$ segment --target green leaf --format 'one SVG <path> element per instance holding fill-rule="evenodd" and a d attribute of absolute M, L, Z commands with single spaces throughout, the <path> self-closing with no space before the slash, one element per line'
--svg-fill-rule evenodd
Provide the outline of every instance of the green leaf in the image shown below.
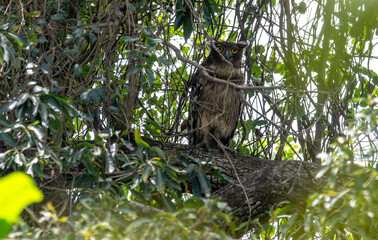
<path fill-rule="evenodd" d="M 52 71 L 48 64 L 44 63 L 42 63 L 40 68 L 43 74 L 52 74 Z"/>
<path fill-rule="evenodd" d="M 13 110 L 15 108 L 20 106 L 24 104 L 29 97 L 29 95 L 28 93 L 24 93 L 18 96 L 18 97 L 14 99 L 9 103 L 5 104 L 1 110 L 0 109 L 0 113 L 7 112 Z"/>
<path fill-rule="evenodd" d="M 150 31 L 152 31 L 152 27 L 143 27 L 142 29 L 142 33 L 147 36 L 151 35 Z"/>
<path fill-rule="evenodd" d="M 165 59 L 160 57 L 156 59 L 158 60 L 157 61 L 165 65 L 171 65 L 172 63 L 169 59 Z"/>
<path fill-rule="evenodd" d="M 79 29 L 75 29 L 72 33 L 73 40 L 74 40 L 82 36 L 83 34 L 84 36 L 85 31 L 84 29 L 78 28 Z"/>
<path fill-rule="evenodd" d="M 15 33 L 9 32 L 6 33 L 20 46 L 23 47 L 27 45 L 28 45 L 28 43 L 22 36 Z"/>
<path fill-rule="evenodd" d="M 138 11 L 137 10 L 133 4 L 131 3 L 129 3 L 129 8 L 130 10 L 136 12 L 134 11 Z"/>
<path fill-rule="evenodd" d="M 5 237 L 11 229 L 11 225 L 17 221 L 23 209 L 27 206 L 33 203 L 37 202 L 41 202 L 43 198 L 43 194 L 36 186 L 32 178 L 24 173 L 18 172 L 14 172 L 0 179 L 0 190 L 1 194 L 0 203 L 0 238 Z"/>
<path fill-rule="evenodd" d="M 37 126 L 32 126 L 31 125 L 30 130 L 32 130 L 37 138 L 40 142 L 43 142 L 44 133 L 40 126 L 35 125 Z"/>
<path fill-rule="evenodd" d="M 188 15 L 186 15 L 186 16 L 183 23 L 184 37 L 185 41 L 187 41 L 191 35 L 192 31 L 193 31 L 192 18 L 190 14 Z"/>
<path fill-rule="evenodd" d="M 40 11 L 34 11 L 30 13 L 25 15 L 25 19 L 27 17 L 31 18 L 29 17 L 35 17 L 36 18 L 40 17 L 40 13 L 41 15 Z"/>
<path fill-rule="evenodd" d="M 177 1 L 176 4 L 176 17 L 174 25 L 174 31 L 175 31 L 181 27 L 183 23 L 184 19 L 184 14 L 185 8 L 182 4 L 182 1 Z"/>
<path fill-rule="evenodd" d="M 209 10 L 213 15 L 216 12 L 220 12 L 220 9 L 216 1 L 214 0 L 205 0 L 204 2 L 209 9 Z"/>
<path fill-rule="evenodd" d="M 174 212 L 175 210 L 175 208 L 171 201 L 165 196 L 162 194 L 160 194 L 160 196 L 166 209 L 170 212 Z"/>
<path fill-rule="evenodd" d="M 37 40 L 37 36 L 36 35 L 33 31 L 29 30 L 27 33 L 27 37 L 30 42 L 35 42 Z"/>
<path fill-rule="evenodd" d="M 148 144 L 142 140 L 141 135 L 139 129 L 136 129 L 134 133 L 134 136 L 136 144 L 140 147 L 150 148 L 148 147 L 150 147 L 149 144 Z"/>
<path fill-rule="evenodd" d="M 85 148 L 94 148 L 95 145 L 91 143 L 87 142 L 82 142 L 77 144 L 74 146 L 74 147 L 78 149 Z"/>
<path fill-rule="evenodd" d="M 148 44 L 150 47 L 154 47 L 155 46 L 159 43 L 163 43 L 163 41 L 164 40 L 160 39 L 149 38 L 148 40 Z"/>
<path fill-rule="evenodd" d="M 101 31 L 98 27 L 94 25 L 90 25 L 90 27 L 96 34 L 100 34 L 101 32 Z"/>
<path fill-rule="evenodd" d="M 211 186 L 207 177 L 201 169 L 197 170 L 197 175 L 201 188 L 201 192 L 207 196 L 211 193 Z"/>
<path fill-rule="evenodd" d="M 47 63 L 48 62 L 49 64 L 53 64 L 53 59 L 51 57 L 44 53 L 43 56 L 43 57 Z"/>
<path fill-rule="evenodd" d="M 306 3 L 302 1 L 297 7 L 298 12 L 302 14 L 306 13 L 307 8 Z M 272 4 L 273 6 L 276 4 Z"/>
<path fill-rule="evenodd" d="M 121 39 L 125 42 L 133 42 L 138 40 L 140 38 L 134 38 L 129 36 L 125 36 Z"/>
<path fill-rule="evenodd" d="M 115 169 L 115 165 L 114 162 L 115 162 L 113 157 L 109 152 L 107 148 L 105 151 L 106 168 L 107 173 L 113 173 Z"/>
<path fill-rule="evenodd" d="M 0 139 L 4 141 L 4 142 L 12 147 L 15 147 L 17 143 L 17 141 L 13 138 L 12 134 L 8 133 L 0 133 Z"/>
<path fill-rule="evenodd" d="M 161 169 L 158 169 L 156 172 L 156 187 L 159 192 L 162 193 L 164 192 L 164 188 L 166 180 L 163 172 Z"/>
<path fill-rule="evenodd" d="M 127 76 L 133 75 L 134 74 L 141 70 L 143 67 L 144 66 L 137 66 L 133 68 L 127 73 Z"/>
<path fill-rule="evenodd" d="M 215 16 L 214 14 L 215 12 L 219 12 L 218 4 L 214 1 L 216 0 L 204 0 L 203 3 L 204 3 L 203 16 L 206 22 L 207 23 L 212 24 L 212 18 L 213 20 Z"/>
<path fill-rule="evenodd" d="M 11 122 L 4 119 L 0 117 L 0 124 L 6 127 L 10 127 L 11 126 Z"/>
<path fill-rule="evenodd" d="M 53 111 L 57 112 L 61 112 L 62 110 L 61 104 L 57 100 L 55 97 L 49 96 L 46 100 L 49 106 Z"/>
<path fill-rule="evenodd" d="M 42 124 L 43 127 L 48 128 L 49 124 L 48 119 L 49 113 L 46 103 L 41 103 L 41 108 L 40 113 Z"/>
<path fill-rule="evenodd" d="M 149 177 L 151 172 L 152 172 L 152 166 L 150 165 L 146 165 L 146 167 L 145 167 L 143 172 L 142 177 L 143 182 L 146 182 Z"/>
<path fill-rule="evenodd" d="M 76 75 L 80 75 L 82 71 L 82 67 L 78 64 L 75 64 L 73 69 L 75 74 Z"/>
<path fill-rule="evenodd" d="M 155 146 L 154 146 L 150 148 L 150 152 L 154 152 L 158 154 L 158 156 L 164 159 L 166 158 L 165 152 L 159 148 Z"/>
<path fill-rule="evenodd" d="M 192 185 L 192 192 L 194 196 L 199 198 L 203 197 L 201 195 L 201 189 L 200 184 L 198 180 L 199 179 L 195 177 L 191 179 Z"/>
<path fill-rule="evenodd" d="M 197 197 L 193 196 L 195 197 L 192 197 L 185 201 L 185 207 L 190 208 L 194 208 L 203 206 L 203 202 Z"/>
<path fill-rule="evenodd" d="M 155 78 L 154 72 L 150 69 L 148 68 L 144 69 L 146 70 L 148 76 L 149 84 L 151 87 L 153 86 L 156 79 Z"/>
<path fill-rule="evenodd" d="M 105 97 L 107 92 L 107 88 L 106 87 L 102 87 L 100 88 L 90 89 L 86 89 L 80 96 L 80 101 L 85 104 L 89 104 L 90 102 L 97 103 L 105 100 Z"/>
<path fill-rule="evenodd" d="M 55 14 L 50 17 L 52 21 L 53 20 L 58 21 L 65 19 L 66 15 L 64 14 Z"/>
<path fill-rule="evenodd" d="M 152 126 L 157 129 L 160 130 L 161 130 L 161 126 L 154 121 L 148 118 L 147 117 L 146 122 L 149 123 L 145 126 L 146 128 L 149 127 L 151 128 Z"/>

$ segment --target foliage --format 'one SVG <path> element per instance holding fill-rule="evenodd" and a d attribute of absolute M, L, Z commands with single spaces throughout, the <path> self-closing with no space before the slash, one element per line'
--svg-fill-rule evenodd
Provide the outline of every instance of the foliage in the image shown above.
<path fill-rule="evenodd" d="M 8 234 L 11 229 L 12 224 L 16 223 L 23 209 L 27 206 L 33 203 L 42 201 L 43 195 L 41 191 L 36 187 L 33 181 L 29 176 L 24 173 L 18 172 L 14 172 L 0 179 L 0 189 L 2 196 L 0 203 L 0 238 L 4 238 Z"/>
<path fill-rule="evenodd" d="M 164 150 L 149 145 L 143 136 L 169 143 L 186 143 L 186 131 L 179 126 L 187 116 L 188 90 L 187 82 L 195 69 L 189 61 L 200 62 L 208 52 L 204 42 L 212 38 L 231 41 L 248 40 L 251 44 L 246 50 L 244 63 L 246 104 L 231 147 L 244 154 L 275 160 L 299 160 L 326 163 L 324 173 L 330 179 L 324 190 L 312 195 L 303 210 L 288 206 L 277 211 L 269 224 L 262 227 L 262 238 L 301 236 L 305 238 L 340 237 L 369 238 L 375 232 L 366 224 L 373 218 L 368 210 L 376 208 L 376 173 L 373 169 L 378 159 L 376 117 L 378 81 L 375 56 L 377 28 L 378 2 L 374 0 L 322 1 L 253 1 L 187 0 L 165 1 L 153 0 L 63 1 L 4 1 L 0 7 L 0 177 L 14 171 L 23 171 L 34 177 L 45 194 L 62 197 L 46 206 L 34 230 L 21 223 L 11 236 L 55 238 L 65 232 L 64 238 L 118 238 L 126 235 L 142 239 L 143 229 L 149 229 L 148 238 L 180 237 L 184 239 L 206 238 L 211 231 L 222 238 L 228 238 L 242 226 L 234 226 L 231 218 L 222 212 L 226 208 L 218 201 L 200 199 L 211 194 L 210 174 L 227 182 L 227 177 L 210 163 L 183 154 L 174 159 Z M 155 216 L 141 214 L 133 205 L 132 200 L 158 212 Z M 344 177 L 342 188 L 336 189 L 336 175 Z M 370 168 L 354 170 L 353 162 Z M 219 226 L 225 222 L 229 233 Z M 290 213 L 291 219 L 281 216 Z"/>
<path fill-rule="evenodd" d="M 318 179 L 323 176 L 327 176 L 327 182 L 324 188 L 320 191 L 311 195 L 308 199 L 304 208 L 293 205 L 288 205 L 276 210 L 272 216 L 272 222 L 279 223 L 280 229 L 275 229 L 275 225 L 271 225 L 263 235 L 271 238 L 298 239 L 373 239 L 377 238 L 377 234 L 376 230 L 378 226 L 376 210 L 378 205 L 378 173 L 374 166 L 366 168 L 351 164 L 355 157 L 353 152 L 348 146 L 348 141 L 344 138 L 340 137 L 334 144 L 335 151 L 324 156 L 324 168 L 315 177 Z M 368 132 L 377 131 L 378 119 L 378 110 L 370 108 L 378 102 L 378 98 L 367 100 L 368 104 L 358 115 L 362 117 L 355 122 L 353 128 L 362 129 Z M 355 133 L 351 141 L 359 137 L 361 133 Z M 370 127 L 366 128 L 367 122 Z"/>
<path fill-rule="evenodd" d="M 174 212 L 159 212 L 153 216 L 140 215 L 133 205 L 126 196 L 120 197 L 101 191 L 90 191 L 88 197 L 81 200 L 70 217 L 59 217 L 57 212 L 51 204 L 47 205 L 44 211 L 42 211 L 39 220 L 40 225 L 34 228 L 28 228 L 24 223 L 20 223 L 10 238 L 35 239 L 70 239 L 74 238 L 85 239 L 122 239 L 126 236 L 130 239 L 213 239 L 229 239 L 228 235 L 222 230 L 217 227 L 217 220 L 231 221 L 221 211 L 226 205 L 209 200 L 203 201 L 194 197 L 187 199 L 185 205 L 181 210 Z M 213 233 L 209 233 L 209 229 L 212 229 Z"/>

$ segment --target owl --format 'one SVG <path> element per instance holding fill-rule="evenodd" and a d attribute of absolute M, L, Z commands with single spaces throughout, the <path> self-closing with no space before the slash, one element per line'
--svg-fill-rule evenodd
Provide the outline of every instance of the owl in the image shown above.
<path fill-rule="evenodd" d="M 189 143 L 194 146 L 199 147 L 203 147 L 207 150 L 211 148 L 221 147 L 220 143 L 228 147 L 235 131 L 241 111 L 241 106 L 243 98 L 243 91 L 227 84 L 214 81 L 204 74 L 204 70 L 198 69 L 189 81 L 189 87 L 191 88 L 189 108 Z M 221 42 L 213 41 L 206 44 L 210 47 L 210 54 L 201 65 L 210 71 L 206 71 L 210 76 L 239 85 L 244 85 L 244 78 L 241 70 L 241 66 L 243 51 L 249 44 L 244 41 L 236 43 L 230 42 Z"/>

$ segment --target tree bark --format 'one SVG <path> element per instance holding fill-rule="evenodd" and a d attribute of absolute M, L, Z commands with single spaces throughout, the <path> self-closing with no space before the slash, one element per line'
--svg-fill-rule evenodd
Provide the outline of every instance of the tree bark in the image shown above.
<path fill-rule="evenodd" d="M 221 197 L 222 201 L 226 202 L 231 209 L 231 213 L 237 220 L 236 224 L 248 221 L 258 220 L 262 223 L 266 222 L 269 216 L 268 212 L 276 206 L 289 203 L 303 204 L 310 194 L 319 191 L 325 184 L 326 178 L 315 179 L 315 175 L 321 170 L 321 165 L 316 163 L 297 161 L 274 161 L 266 159 L 260 159 L 254 156 L 248 156 L 237 153 L 232 150 L 227 150 L 211 149 L 208 151 L 201 149 L 194 150 L 192 146 L 158 142 L 153 140 L 143 139 L 152 146 L 157 146 L 163 149 L 170 158 L 170 163 L 174 164 L 174 157 L 182 153 L 190 155 L 206 162 L 210 160 L 213 165 L 224 170 L 223 174 L 234 180 L 231 184 L 212 177 L 208 179 L 216 188 L 211 197 Z M 249 228 L 254 227 L 250 223 Z M 240 234 L 244 234 L 244 229 Z"/>

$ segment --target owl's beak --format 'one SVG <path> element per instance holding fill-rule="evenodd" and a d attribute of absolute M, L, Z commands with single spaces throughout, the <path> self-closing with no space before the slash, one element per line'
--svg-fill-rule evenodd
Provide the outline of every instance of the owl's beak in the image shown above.
<path fill-rule="evenodd" d="M 228 51 L 227 51 L 224 56 L 226 60 L 229 60 L 229 55 Z"/>

